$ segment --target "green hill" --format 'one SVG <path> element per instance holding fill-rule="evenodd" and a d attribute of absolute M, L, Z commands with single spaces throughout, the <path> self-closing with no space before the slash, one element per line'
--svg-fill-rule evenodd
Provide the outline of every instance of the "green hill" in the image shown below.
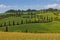
<path fill-rule="evenodd" d="M 0 14 L 0 31 L 5 31 L 8 30 L 8 32 L 32 32 L 32 33 L 42 33 L 43 32 L 43 33 L 46 33 L 47 32 L 48 33 L 52 32 L 52 33 L 60 33 L 60 28 L 59 25 L 60 25 L 60 16 L 59 15 L 60 15 L 60 12 L 58 12 L 57 11 L 56 12 L 52 10 L 52 11 L 48 10 L 49 12 L 46 12 L 43 10 L 42 12 L 41 11 L 19 11 L 19 12 L 17 11 L 16 10 L 14 11 L 13 9 L 13 12 L 8 11 L 8 12 L 2 14 Z M 15 11 L 16 11 L 16 12 Z"/>

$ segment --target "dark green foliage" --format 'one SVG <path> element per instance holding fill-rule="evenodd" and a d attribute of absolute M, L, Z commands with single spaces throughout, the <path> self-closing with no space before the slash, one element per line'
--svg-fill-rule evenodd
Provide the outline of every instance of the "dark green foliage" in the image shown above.
<path fill-rule="evenodd" d="M 11 9 L 11 10 L 6 11 L 6 13 L 16 13 L 18 11 L 16 10 Z"/>
<path fill-rule="evenodd" d="M 8 32 L 8 27 L 6 25 L 5 30 L 5 32 Z"/>
<path fill-rule="evenodd" d="M 26 34 L 28 32 L 27 28 L 26 30 Z"/>
<path fill-rule="evenodd" d="M 52 13 L 57 16 L 60 14 L 57 12 Z"/>
<path fill-rule="evenodd" d="M 15 21 L 13 21 L 13 27 L 15 25 Z"/>
<path fill-rule="evenodd" d="M 23 20 L 21 20 L 21 24 L 24 24 Z"/>
<path fill-rule="evenodd" d="M 11 26 L 10 21 L 9 22 L 9 26 Z"/>
<path fill-rule="evenodd" d="M 18 21 L 17 24 L 18 25 L 20 25 Z"/>
<path fill-rule="evenodd" d="M 0 24 L 0 27 L 2 27 L 2 24 Z"/>
<path fill-rule="evenodd" d="M 4 26 L 7 26 L 6 22 L 4 22 Z"/>

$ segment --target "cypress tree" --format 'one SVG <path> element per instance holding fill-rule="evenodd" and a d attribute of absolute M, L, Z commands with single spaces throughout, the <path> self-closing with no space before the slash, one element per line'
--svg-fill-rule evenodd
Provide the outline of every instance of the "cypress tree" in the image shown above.
<path fill-rule="evenodd" d="M 9 27 L 11 25 L 9 20 Z"/>
<path fill-rule="evenodd" d="M 5 32 L 8 32 L 8 27 L 6 25 L 5 30 Z"/>
<path fill-rule="evenodd" d="M 6 22 L 5 21 L 4 26 L 6 26 Z"/>
<path fill-rule="evenodd" d="M 15 22 L 13 20 L 13 25 L 15 25 Z"/>
<path fill-rule="evenodd" d="M 23 20 L 21 20 L 21 24 L 23 24 Z"/>
<path fill-rule="evenodd" d="M 0 27 L 2 27 L 2 24 L 0 24 Z"/>

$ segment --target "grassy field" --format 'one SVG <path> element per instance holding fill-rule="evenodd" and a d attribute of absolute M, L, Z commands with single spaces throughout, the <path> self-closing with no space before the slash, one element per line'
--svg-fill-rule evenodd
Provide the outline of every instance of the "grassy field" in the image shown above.
<path fill-rule="evenodd" d="M 25 31 L 32 33 L 60 33 L 60 22 L 56 21 L 58 22 L 55 21 L 54 22 L 46 23 L 36 23 L 24 24 L 18 25 L 12 26 L 14 25 L 10 26 L 6 26 L 8 27 L 8 32 L 27 32 Z M 0 27 L 0 31 L 4 31 L 5 29 L 5 27 Z"/>
<path fill-rule="evenodd" d="M 0 32 L 0 40 L 60 40 L 60 33 L 23 33 L 11 32 Z"/>
<path fill-rule="evenodd" d="M 27 29 L 28 32 L 39 33 L 47 33 L 45 32 L 50 33 L 60 33 L 60 25 L 59 27 L 60 23 L 60 22 L 53 22 L 49 23 L 37 23 L 27 24 L 17 25 L 13 26 L 9 26 L 8 28 L 10 32 L 26 32 Z"/>

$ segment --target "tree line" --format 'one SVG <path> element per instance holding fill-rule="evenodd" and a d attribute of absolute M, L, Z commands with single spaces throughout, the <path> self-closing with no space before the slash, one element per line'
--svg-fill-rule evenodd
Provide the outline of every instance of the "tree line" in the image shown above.
<path fill-rule="evenodd" d="M 53 17 L 50 17 L 49 19 L 48 15 L 45 19 L 45 17 L 38 19 L 35 18 L 34 20 L 30 19 L 27 19 L 15 22 L 15 21 L 10 22 L 12 21 L 8 21 L 8 22 L 9 23 L 5 22 L 2 24 L 0 24 L 0 27 L 11 26 L 24 24 L 35 23 L 46 23 L 54 21 Z"/>

